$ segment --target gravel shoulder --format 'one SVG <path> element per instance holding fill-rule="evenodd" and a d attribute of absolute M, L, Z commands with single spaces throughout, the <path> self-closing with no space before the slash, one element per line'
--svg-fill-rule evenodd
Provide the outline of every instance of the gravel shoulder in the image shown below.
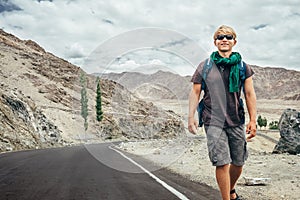
<path fill-rule="evenodd" d="M 254 199 L 268 199 L 270 200 L 289 199 L 293 200 L 300 199 L 300 193 L 298 192 L 300 188 L 300 155 L 278 154 L 272 154 L 274 143 L 261 136 L 257 136 L 252 142 L 248 143 L 249 152 L 249 156 L 240 179 L 239 180 L 236 188 L 240 196 L 247 200 Z M 157 164 L 183 176 L 195 181 L 206 184 L 216 189 L 218 188 L 215 179 L 215 171 L 208 158 L 205 134 L 197 136 L 188 136 L 184 139 L 168 140 L 157 140 L 141 141 L 121 143 L 119 148 L 133 154 L 139 155 Z M 259 185 L 249 186 L 245 184 L 245 178 L 269 178 L 270 180 L 264 185 Z M 262 133 L 269 135 L 278 133 Z"/>

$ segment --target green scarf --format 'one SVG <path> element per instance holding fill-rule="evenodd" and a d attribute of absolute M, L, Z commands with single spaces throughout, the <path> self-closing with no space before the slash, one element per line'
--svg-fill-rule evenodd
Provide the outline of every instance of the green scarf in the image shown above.
<path fill-rule="evenodd" d="M 241 59 L 241 55 L 237 52 L 232 52 L 232 53 L 229 58 L 225 58 L 219 55 L 218 51 L 216 51 L 211 54 L 210 58 L 214 61 L 217 66 L 222 65 L 225 67 L 231 67 L 229 78 L 229 92 L 238 92 L 239 90 L 239 81 L 240 77 L 239 74 L 239 70 L 238 63 L 240 63 L 242 58 Z"/>

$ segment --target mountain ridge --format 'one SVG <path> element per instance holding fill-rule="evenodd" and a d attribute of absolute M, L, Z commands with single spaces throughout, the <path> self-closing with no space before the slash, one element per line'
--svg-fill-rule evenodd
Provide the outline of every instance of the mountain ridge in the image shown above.
<path fill-rule="evenodd" d="M 300 100 L 300 72 L 295 70 L 291 70 L 283 68 L 273 67 L 262 67 L 255 65 L 250 65 L 255 73 L 253 77 L 254 86 L 258 99 L 272 99 L 295 100 Z M 168 88 L 175 95 L 177 99 L 185 100 L 188 99 L 189 93 L 191 89 L 191 83 L 190 81 L 192 76 L 183 76 L 170 72 L 160 70 L 152 74 L 146 74 L 131 72 L 114 73 L 100 74 L 94 74 L 106 79 L 113 80 L 123 85 L 132 92 L 135 93 L 139 88 L 146 89 L 142 87 L 145 83 L 155 86 L 160 85 L 164 87 L 160 90 L 166 90 L 164 88 Z M 157 99 L 165 97 L 158 94 Z M 146 95 L 145 98 L 148 99 L 151 97 Z M 147 90 L 143 92 L 147 95 Z M 149 90 L 149 95 L 151 92 L 149 88 Z M 173 96 L 171 95 L 164 95 L 167 96 Z"/>

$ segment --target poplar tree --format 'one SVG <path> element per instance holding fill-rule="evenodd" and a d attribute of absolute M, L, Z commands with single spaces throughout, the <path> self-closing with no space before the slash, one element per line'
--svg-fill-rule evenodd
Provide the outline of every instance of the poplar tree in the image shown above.
<path fill-rule="evenodd" d="M 102 107 L 101 94 L 102 96 L 101 92 L 100 81 L 99 77 L 97 77 L 97 84 L 96 99 L 96 115 L 97 121 L 100 121 L 98 122 L 102 121 L 103 117 Z"/>
<path fill-rule="evenodd" d="M 82 116 L 84 120 L 84 124 L 85 132 L 88 128 L 88 123 L 87 119 L 88 113 L 88 102 L 86 86 L 86 78 L 84 73 L 82 71 L 80 78 L 80 82 L 82 87 L 81 92 L 81 116 Z"/>

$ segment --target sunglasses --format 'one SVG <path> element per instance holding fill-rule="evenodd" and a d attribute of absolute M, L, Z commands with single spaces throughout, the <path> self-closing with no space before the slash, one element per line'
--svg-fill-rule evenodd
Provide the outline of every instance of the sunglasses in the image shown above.
<path fill-rule="evenodd" d="M 232 35 L 217 35 L 216 40 L 223 40 L 225 37 L 227 40 L 231 40 L 234 39 L 234 36 Z"/>

